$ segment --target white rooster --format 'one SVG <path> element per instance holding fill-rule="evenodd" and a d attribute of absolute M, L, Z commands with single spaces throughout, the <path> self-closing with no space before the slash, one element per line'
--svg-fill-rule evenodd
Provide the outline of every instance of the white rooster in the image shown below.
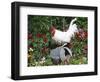
<path fill-rule="evenodd" d="M 58 30 L 54 27 L 51 27 L 50 31 L 52 36 L 52 39 L 58 43 L 61 43 L 59 44 L 64 43 L 70 43 L 72 37 L 74 37 L 74 35 L 77 31 L 78 33 L 77 25 L 73 23 L 78 19 L 74 18 L 71 22 L 67 31 L 65 32 Z"/>

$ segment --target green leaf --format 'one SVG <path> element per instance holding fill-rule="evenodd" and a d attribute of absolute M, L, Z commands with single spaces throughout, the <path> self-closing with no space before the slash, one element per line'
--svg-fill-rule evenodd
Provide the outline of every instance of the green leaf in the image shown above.
<path fill-rule="evenodd" d="M 37 44 L 35 43 L 33 43 L 33 47 L 37 47 Z"/>

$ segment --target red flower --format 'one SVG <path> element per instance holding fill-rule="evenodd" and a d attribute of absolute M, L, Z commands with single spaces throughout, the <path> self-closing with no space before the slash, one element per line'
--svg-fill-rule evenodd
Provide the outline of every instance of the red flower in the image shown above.
<path fill-rule="evenodd" d="M 49 49 L 46 47 L 44 47 L 40 50 L 42 50 L 42 53 L 47 53 Z"/>
<path fill-rule="evenodd" d="M 87 32 L 85 31 L 81 33 L 81 35 L 82 39 L 86 39 L 87 37 Z"/>
<path fill-rule="evenodd" d="M 39 38 L 42 37 L 42 34 L 38 33 L 36 36 Z"/>
<path fill-rule="evenodd" d="M 84 54 L 87 54 L 88 50 L 88 46 L 86 45 L 82 47 L 84 48 L 82 49 Z"/>
<path fill-rule="evenodd" d="M 32 34 L 28 34 L 28 39 L 32 39 Z"/>
<path fill-rule="evenodd" d="M 77 34 L 76 32 L 76 38 L 79 40 L 81 40 L 81 35 L 79 31 Z"/>
<path fill-rule="evenodd" d="M 82 30 L 84 29 L 80 29 L 78 33 L 76 35 L 77 39 L 82 40 L 87 39 L 88 34 L 87 31 Z"/>
<path fill-rule="evenodd" d="M 44 38 L 43 40 L 46 44 L 48 42 L 47 38 Z"/>

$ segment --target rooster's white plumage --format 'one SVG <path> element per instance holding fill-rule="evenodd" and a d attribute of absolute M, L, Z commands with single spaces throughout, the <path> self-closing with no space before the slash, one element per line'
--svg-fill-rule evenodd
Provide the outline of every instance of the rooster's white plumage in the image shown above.
<path fill-rule="evenodd" d="M 75 32 L 78 32 L 77 25 L 73 23 L 78 19 L 74 18 L 71 22 L 67 31 L 65 32 L 59 30 L 54 27 L 51 28 L 52 39 L 59 43 L 70 43 L 72 37 L 74 37 Z"/>

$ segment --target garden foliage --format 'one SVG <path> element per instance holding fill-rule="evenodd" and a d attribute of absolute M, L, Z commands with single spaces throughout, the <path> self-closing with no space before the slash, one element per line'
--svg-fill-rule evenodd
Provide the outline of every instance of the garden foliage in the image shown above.
<path fill-rule="evenodd" d="M 68 29 L 70 22 L 74 17 L 57 16 L 42 16 L 28 15 L 28 46 L 27 44 L 28 50 L 28 66 L 46 66 L 53 65 L 50 57 L 50 51 L 51 49 L 56 47 L 57 45 L 56 43 L 52 41 L 50 32 L 49 30 L 51 26 L 56 26 L 56 29 L 62 30 L 63 31 Z M 88 19 L 85 17 L 77 17 L 76 16 L 77 20 L 75 23 L 78 25 L 78 29 L 81 31 L 73 38 L 72 39 L 70 45 L 70 47 L 72 51 L 73 55 L 70 60 L 69 65 L 74 64 L 74 65 L 77 64 L 87 64 L 88 59 L 87 56 L 88 58 L 87 51 L 88 53 L 87 47 L 88 41 L 87 36 L 88 38 L 88 29 L 87 31 L 88 27 Z"/>

